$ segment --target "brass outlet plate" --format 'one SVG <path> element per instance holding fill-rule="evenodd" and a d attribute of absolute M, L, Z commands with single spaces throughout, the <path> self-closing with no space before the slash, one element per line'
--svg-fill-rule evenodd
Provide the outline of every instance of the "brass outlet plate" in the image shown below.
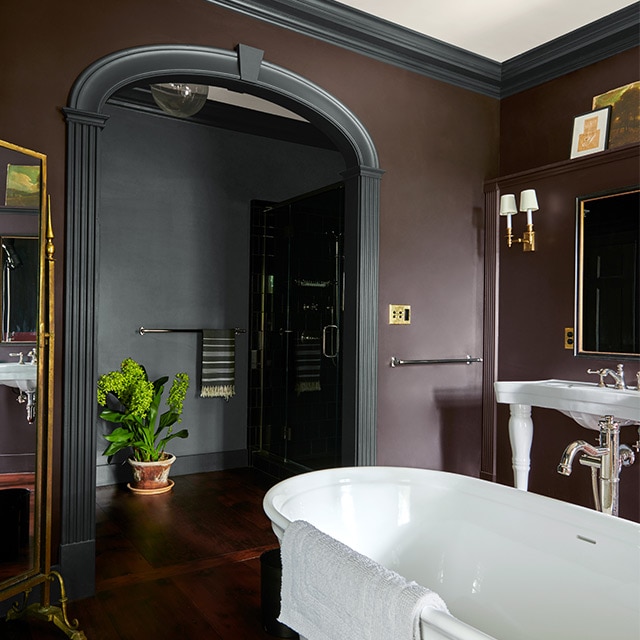
<path fill-rule="evenodd" d="M 564 349 L 573 349 L 575 342 L 575 336 L 574 329 L 571 327 L 564 329 Z"/>
<path fill-rule="evenodd" d="M 389 304 L 389 324 L 404 325 L 410 324 L 411 318 L 411 309 L 410 305 Z"/>

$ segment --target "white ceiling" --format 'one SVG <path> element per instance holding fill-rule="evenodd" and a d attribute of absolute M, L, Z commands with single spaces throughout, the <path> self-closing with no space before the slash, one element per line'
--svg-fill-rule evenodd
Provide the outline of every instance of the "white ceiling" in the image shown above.
<path fill-rule="evenodd" d="M 338 4 L 343 4 L 493 60 L 502 62 L 635 3 L 629 0 L 341 0 Z"/>
<path fill-rule="evenodd" d="M 337 3 L 342 4 L 498 62 L 507 60 L 635 3 L 638 0 L 342 0 Z M 209 99 L 299 120 L 303 118 L 275 104 L 247 94 L 238 93 L 218 87 L 209 87 Z"/>

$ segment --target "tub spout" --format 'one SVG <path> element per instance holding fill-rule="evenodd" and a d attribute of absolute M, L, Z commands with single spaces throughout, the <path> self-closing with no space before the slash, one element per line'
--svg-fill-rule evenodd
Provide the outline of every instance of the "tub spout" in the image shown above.
<path fill-rule="evenodd" d="M 562 455 L 560 463 L 557 468 L 558 473 L 565 476 L 570 476 L 572 471 L 572 466 L 575 456 L 580 453 L 584 453 L 595 458 L 600 458 L 608 452 L 608 449 L 603 447 L 596 447 L 583 440 L 577 440 L 568 445 Z"/>
<path fill-rule="evenodd" d="M 558 473 L 567 476 L 571 474 L 573 460 L 577 454 L 582 454 L 580 458 L 581 464 L 591 467 L 594 490 L 594 500 L 596 507 L 603 512 L 614 516 L 618 516 L 618 497 L 619 477 L 622 466 L 630 466 L 635 461 L 635 455 L 630 447 L 620 444 L 620 431 L 619 426 L 612 416 L 604 416 L 600 421 L 599 446 L 594 446 L 581 439 L 569 444 L 562 455 L 560 463 L 557 468 Z M 597 484 L 596 473 L 599 473 L 599 493 Z"/>

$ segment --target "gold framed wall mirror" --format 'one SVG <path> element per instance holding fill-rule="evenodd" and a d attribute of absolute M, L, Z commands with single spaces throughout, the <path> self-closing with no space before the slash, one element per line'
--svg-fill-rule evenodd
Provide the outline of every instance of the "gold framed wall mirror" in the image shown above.
<path fill-rule="evenodd" d="M 577 334 L 576 354 L 588 356 L 637 357 L 640 353 L 640 187 L 631 187 L 603 193 L 582 196 L 577 198 L 576 321 Z"/>
<path fill-rule="evenodd" d="M 2 316 L 2 333 L 0 337 L 0 518 L 2 522 L 0 538 L 0 600 L 7 620 L 23 617 L 36 617 L 53 623 L 73 638 L 83 638 L 84 634 L 67 620 L 66 598 L 61 597 L 62 607 L 51 606 L 51 586 L 56 581 L 64 597 L 64 586 L 60 574 L 52 569 L 51 536 L 52 484 L 54 340 L 54 241 L 47 190 L 47 159 L 45 154 L 0 140 L 0 233 L 3 277 L 0 286 L 0 309 Z M 22 602 L 6 603 L 20 593 L 26 594 Z M 39 602 L 29 602 L 32 593 L 38 598 Z"/>

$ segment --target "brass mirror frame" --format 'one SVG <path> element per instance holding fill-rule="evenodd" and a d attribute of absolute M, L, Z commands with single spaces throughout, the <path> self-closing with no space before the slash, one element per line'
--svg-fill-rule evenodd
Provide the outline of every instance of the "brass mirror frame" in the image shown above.
<path fill-rule="evenodd" d="M 0 583 L 0 599 L 4 600 L 41 582 L 41 577 L 46 569 L 46 559 L 42 553 L 51 534 L 47 531 L 43 516 L 46 510 L 47 500 L 43 492 L 47 485 L 46 452 L 48 447 L 45 442 L 49 439 L 50 427 L 49 422 L 48 379 L 47 362 L 50 358 L 46 354 L 46 333 L 50 332 L 47 308 L 45 286 L 47 282 L 44 243 L 42 239 L 46 237 L 47 227 L 46 204 L 47 200 L 46 185 L 47 176 L 45 155 L 0 139 L 0 147 L 13 151 L 38 160 L 40 164 L 40 191 L 38 233 L 39 244 L 38 289 L 38 311 L 36 344 L 39 357 L 37 367 L 36 416 L 35 494 L 34 503 L 33 558 L 32 564 L 27 570 Z"/>
<path fill-rule="evenodd" d="M 74 640 L 86 639 L 84 633 L 78 629 L 77 621 L 70 622 L 67 617 L 64 583 L 59 572 L 52 570 L 52 530 L 53 462 L 54 366 L 55 336 L 55 250 L 51 216 L 50 198 L 47 193 L 47 155 L 1 140 L 0 146 L 40 160 L 40 189 L 38 309 L 36 419 L 36 466 L 34 512 L 34 533 L 33 566 L 26 571 L 0 583 L 0 601 L 8 600 L 17 594 L 24 593 L 24 600 L 22 604 L 15 602 L 6 615 L 7 620 L 25 617 L 33 617 L 53 623 Z M 58 581 L 61 594 L 59 607 L 51 605 L 51 584 Z M 29 604 L 28 599 L 31 592 L 37 586 L 41 587 L 41 602 Z"/>
<path fill-rule="evenodd" d="M 621 187 L 621 188 L 604 192 L 584 195 L 576 198 L 576 266 L 575 317 L 576 338 L 574 348 L 574 355 L 582 357 L 607 357 L 625 359 L 638 357 L 639 353 L 619 351 L 601 351 L 587 350 L 583 347 L 584 333 L 584 300 L 585 276 L 584 272 L 585 254 L 584 221 L 585 205 L 596 200 L 602 200 L 639 192 L 640 186 Z"/>

